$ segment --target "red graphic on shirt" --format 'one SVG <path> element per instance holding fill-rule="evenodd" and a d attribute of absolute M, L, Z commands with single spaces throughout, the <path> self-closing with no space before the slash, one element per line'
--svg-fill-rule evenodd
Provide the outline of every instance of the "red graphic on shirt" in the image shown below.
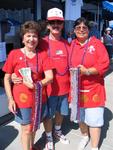
<path fill-rule="evenodd" d="M 20 101 L 24 103 L 27 102 L 28 98 L 27 94 L 23 93 L 21 93 L 19 97 Z"/>

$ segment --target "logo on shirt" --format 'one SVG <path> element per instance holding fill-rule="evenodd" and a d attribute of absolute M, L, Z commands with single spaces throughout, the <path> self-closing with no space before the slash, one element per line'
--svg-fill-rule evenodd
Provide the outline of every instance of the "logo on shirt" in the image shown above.
<path fill-rule="evenodd" d="M 28 97 L 26 93 L 20 93 L 19 98 L 22 103 L 26 103 L 28 99 Z"/>
<path fill-rule="evenodd" d="M 18 59 L 22 60 L 24 58 L 21 57 Z"/>
<path fill-rule="evenodd" d="M 63 52 L 62 50 L 56 50 L 56 55 L 60 55 L 64 53 Z"/>
<path fill-rule="evenodd" d="M 91 44 L 88 48 L 88 53 L 93 54 L 95 50 L 95 47 L 92 45 Z"/>

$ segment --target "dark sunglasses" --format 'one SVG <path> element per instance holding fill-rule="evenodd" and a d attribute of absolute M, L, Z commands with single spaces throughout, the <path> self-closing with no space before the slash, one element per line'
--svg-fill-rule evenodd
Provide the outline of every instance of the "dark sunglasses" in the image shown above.
<path fill-rule="evenodd" d="M 56 24 L 60 25 L 64 23 L 64 21 L 56 20 L 51 20 L 53 21 L 49 21 L 47 22 L 51 25 Z"/>

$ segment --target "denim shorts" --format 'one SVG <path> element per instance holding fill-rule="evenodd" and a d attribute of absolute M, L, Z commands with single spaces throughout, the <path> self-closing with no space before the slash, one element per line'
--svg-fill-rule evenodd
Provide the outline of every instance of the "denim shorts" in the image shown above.
<path fill-rule="evenodd" d="M 48 113 L 47 117 L 49 118 L 53 118 L 56 112 L 59 112 L 61 115 L 66 116 L 68 115 L 68 110 L 69 112 L 68 107 L 68 96 L 67 95 L 63 95 L 61 96 L 50 96 L 48 99 Z"/>
<path fill-rule="evenodd" d="M 31 123 L 31 120 L 32 108 L 18 108 L 16 113 L 15 116 L 15 121 L 21 124 L 26 125 Z M 43 104 L 42 107 L 41 120 L 43 120 L 47 115 L 48 110 L 47 105 L 48 104 Z"/>
<path fill-rule="evenodd" d="M 104 107 L 97 107 L 95 108 L 80 108 L 80 122 L 83 122 L 87 124 L 88 126 L 93 127 L 99 127 L 103 126 L 104 122 Z"/>

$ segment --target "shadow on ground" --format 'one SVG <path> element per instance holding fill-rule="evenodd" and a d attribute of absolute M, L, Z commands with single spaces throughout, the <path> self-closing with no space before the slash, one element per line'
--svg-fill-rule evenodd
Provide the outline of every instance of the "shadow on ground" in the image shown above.
<path fill-rule="evenodd" d="M 110 111 L 112 110 L 109 110 L 106 106 L 104 116 L 104 126 L 102 128 L 101 137 L 99 145 L 100 148 L 104 140 L 107 136 L 107 132 L 109 129 L 109 124 L 110 122 L 113 118 L 113 113 Z M 65 135 L 67 134 L 73 129 L 77 130 L 79 128 L 78 124 L 71 122 L 70 121 L 70 116 L 66 117 L 65 116 L 64 121 L 62 127 L 63 134 Z M 45 146 L 45 133 L 43 133 L 41 137 L 36 143 L 36 145 L 35 143 L 36 147 L 41 147 L 38 149 L 43 150 Z M 55 143 L 57 142 L 56 140 Z"/>
<path fill-rule="evenodd" d="M 14 120 L 14 115 L 11 113 L 9 113 L 1 117 L 0 118 L 0 126 L 5 125 L 9 123 Z"/>
<path fill-rule="evenodd" d="M 6 146 L 7 148 L 9 144 L 13 142 L 13 141 L 18 135 L 18 130 L 16 129 L 12 126 L 1 126 L 0 129 L 0 150 L 5 150 Z"/>
<path fill-rule="evenodd" d="M 104 126 L 102 127 L 101 138 L 100 140 L 99 147 L 102 145 L 103 141 L 107 136 L 107 132 L 109 129 L 109 123 L 113 118 L 113 113 L 111 112 L 112 111 L 107 108 L 105 108 L 104 117 Z"/>
<path fill-rule="evenodd" d="M 108 70 L 105 76 L 106 76 L 113 72 L 113 61 L 110 65 Z"/>
<path fill-rule="evenodd" d="M 70 116 L 66 116 L 68 117 L 64 117 L 64 120 L 62 126 L 62 131 L 65 136 L 67 134 L 73 129 L 77 130 L 79 127 L 77 123 L 71 122 L 70 121 Z M 43 150 L 45 146 L 46 138 L 45 139 L 46 135 L 45 137 L 45 132 L 43 132 L 41 138 L 35 143 L 35 147 L 41 149 L 39 150 Z M 54 140 L 54 146 L 56 142 L 57 143 L 59 141 L 55 140 L 55 137 Z"/>

